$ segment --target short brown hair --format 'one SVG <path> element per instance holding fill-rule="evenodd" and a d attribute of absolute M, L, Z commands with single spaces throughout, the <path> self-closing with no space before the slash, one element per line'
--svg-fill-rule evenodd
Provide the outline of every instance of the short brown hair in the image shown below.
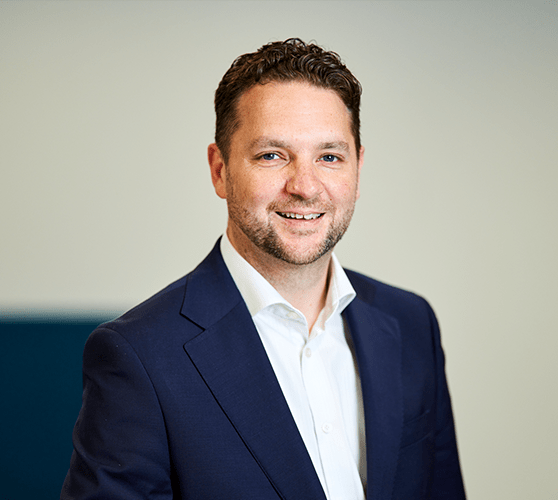
<path fill-rule="evenodd" d="M 239 123 L 236 107 L 242 94 L 257 84 L 264 84 L 274 81 L 282 82 L 302 81 L 318 87 L 333 90 L 344 103 L 351 115 L 351 127 L 358 157 L 360 149 L 360 120 L 359 115 L 361 90 L 361 85 L 343 63 L 337 53 L 326 50 L 312 43 L 308 44 L 297 38 L 291 38 L 284 41 L 268 43 L 255 52 L 241 55 L 232 64 L 221 80 L 215 94 L 215 104 L 216 120 L 215 141 L 223 157 L 224 161 L 228 161 L 231 137 L 238 127 Z"/>

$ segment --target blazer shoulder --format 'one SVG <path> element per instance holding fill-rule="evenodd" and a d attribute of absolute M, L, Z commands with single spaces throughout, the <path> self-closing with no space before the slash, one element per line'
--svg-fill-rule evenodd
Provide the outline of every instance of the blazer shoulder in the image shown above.
<path fill-rule="evenodd" d="M 358 298 L 371 306 L 384 312 L 392 316 L 398 317 L 409 314 L 413 315 L 418 314 L 423 315 L 426 309 L 429 313 L 432 309 L 427 300 L 417 293 L 394 286 L 375 279 L 354 271 L 346 269 L 345 271 L 357 294 Z"/>
<path fill-rule="evenodd" d="M 152 340 L 158 332 L 164 331 L 168 332 L 176 330 L 172 325 L 180 321 L 180 310 L 184 297 L 184 292 L 188 276 L 188 274 L 172 283 L 115 319 L 111 320 L 100 325 L 93 334 L 100 330 L 110 330 L 119 334 L 133 344 L 142 337 L 149 336 Z"/>
<path fill-rule="evenodd" d="M 211 252 L 196 268 L 119 317 L 100 326 L 99 329 L 115 331 L 132 343 L 145 339 L 151 344 L 157 337 L 161 341 L 168 341 L 171 337 L 186 342 L 220 317 L 237 303 L 239 294 L 235 292 L 236 288 L 220 254 L 218 241 Z"/>

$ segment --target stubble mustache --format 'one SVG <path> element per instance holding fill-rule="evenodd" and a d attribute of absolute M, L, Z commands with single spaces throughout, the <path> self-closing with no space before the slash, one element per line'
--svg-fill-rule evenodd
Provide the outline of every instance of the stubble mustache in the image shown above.
<path fill-rule="evenodd" d="M 321 202 L 311 199 L 312 200 L 307 200 L 294 197 L 291 200 L 283 202 L 271 202 L 267 207 L 268 212 L 292 212 L 300 209 L 309 210 L 313 213 L 317 213 L 334 212 L 333 203 Z"/>

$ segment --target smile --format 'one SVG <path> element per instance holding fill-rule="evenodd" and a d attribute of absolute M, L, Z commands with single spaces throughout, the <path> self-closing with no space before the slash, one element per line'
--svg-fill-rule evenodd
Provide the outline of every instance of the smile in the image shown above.
<path fill-rule="evenodd" d="M 284 218 L 295 219 L 313 220 L 318 218 L 322 216 L 323 214 L 324 213 L 319 213 L 305 214 L 305 215 L 297 213 L 285 212 L 277 212 L 277 214 Z"/>

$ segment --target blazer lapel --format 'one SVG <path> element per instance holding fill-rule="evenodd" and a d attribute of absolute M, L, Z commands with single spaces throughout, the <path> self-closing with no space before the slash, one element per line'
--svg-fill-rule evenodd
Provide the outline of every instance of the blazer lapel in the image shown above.
<path fill-rule="evenodd" d="M 250 315 L 224 263 L 216 244 L 212 253 L 188 278 L 182 314 L 199 325 L 202 330 L 200 334 L 185 343 L 184 348 L 219 404 L 280 496 L 286 500 L 310 499 L 325 500 L 325 496 L 306 449 L 287 404 Z"/>
<path fill-rule="evenodd" d="M 403 423 L 403 405 L 401 359 L 401 342 L 399 326 L 396 320 L 363 301 L 358 297 L 347 307 L 345 314 L 354 344 L 360 374 L 364 405 L 367 455 L 367 499 L 372 500 L 385 500 L 391 498 L 397 463 Z"/>

